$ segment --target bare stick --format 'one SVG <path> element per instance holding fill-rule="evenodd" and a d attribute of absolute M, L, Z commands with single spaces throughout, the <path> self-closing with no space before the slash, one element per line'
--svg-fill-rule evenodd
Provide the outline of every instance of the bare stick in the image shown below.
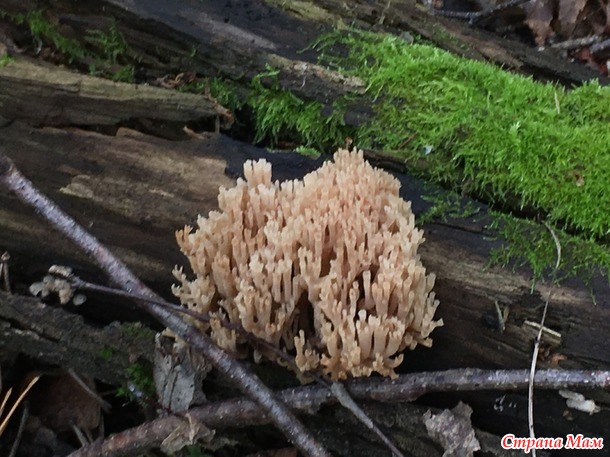
<path fill-rule="evenodd" d="M 586 46 L 590 46 L 590 52 L 595 53 L 593 50 L 595 44 L 600 42 L 601 38 L 596 35 L 579 38 L 571 39 L 551 44 L 550 47 L 554 49 L 563 50 L 568 50 L 586 47 Z"/>
<path fill-rule="evenodd" d="M 528 422 L 530 438 L 535 439 L 533 403 L 534 385 L 534 380 L 538 355 L 539 353 L 539 348 L 549 303 L 552 296 L 553 288 L 551 284 L 544 306 L 539 331 L 535 340 L 530 369 L 530 374 L 528 386 Z M 551 234 L 555 243 L 556 249 L 556 263 L 553 272 L 553 276 L 555 279 L 561 260 L 561 245 L 552 227 L 545 221 L 544 224 Z M 532 457 L 536 457 L 536 450 L 534 446 L 532 449 Z"/>
<path fill-rule="evenodd" d="M 25 426 L 26 421 L 28 416 L 28 409 L 27 402 L 24 406 L 23 410 L 15 438 L 8 457 L 15 457 L 17 454 Z"/>
<path fill-rule="evenodd" d="M 326 456 L 330 455 L 309 433 L 303 425 L 286 406 L 276 400 L 272 391 L 253 374 L 224 351 L 214 344 L 208 336 L 196 330 L 181 318 L 167 309 L 145 301 L 138 301 L 139 305 L 178 335 L 192 347 L 198 350 L 222 373 L 238 386 L 247 395 L 255 400 L 271 420 L 302 453 L 309 456 Z M 134 292 L 154 301 L 159 301 L 160 297 L 137 278 L 122 261 L 118 259 L 104 246 L 65 213 L 53 202 L 37 190 L 33 184 L 19 172 L 10 159 L 0 151 L 0 181 L 24 202 L 34 208 L 50 223 L 91 257 L 112 281 L 128 292 Z M 79 455 L 78 451 L 73 455 Z"/>
<path fill-rule="evenodd" d="M 350 396 L 342 383 L 338 382 L 332 382 L 327 376 L 314 372 L 302 372 L 296 364 L 294 357 L 244 329 L 241 325 L 234 324 L 224 319 L 215 317 L 223 327 L 233 330 L 246 339 L 254 346 L 260 348 L 262 353 L 273 361 L 270 355 L 280 358 L 288 364 L 294 371 L 311 377 L 322 386 L 329 387 L 341 405 L 353 413 L 357 419 L 373 432 L 392 453 L 396 457 L 405 457 L 402 453 L 365 413 Z M 51 267 L 49 273 L 70 282 L 71 286 L 80 290 L 90 290 L 142 301 L 145 297 L 85 281 L 70 272 L 70 274 L 60 273 Z M 174 311 L 178 313 L 183 313 L 202 322 L 209 323 L 211 319 L 208 314 L 204 314 L 164 301 L 153 301 L 149 302 Z"/>
<path fill-rule="evenodd" d="M 334 382 L 331 386 L 331 391 L 340 404 L 356 416 L 356 418 L 377 435 L 383 443 L 392 453 L 396 457 L 404 457 L 403 453 L 389 440 L 377 426 L 375 423 L 353 399 L 348 392 L 343 383 L 339 382 Z"/>
<path fill-rule="evenodd" d="M 27 394 L 40 378 L 40 375 L 33 378 L 23 390 L 19 395 L 6 415 L 1 421 L 0 426 L 0 437 L 8 425 L 8 423 L 12 416 L 19 405 L 24 399 Z M 10 395 L 11 389 L 9 389 L 2 403 L 2 410 L 3 410 L 7 400 Z"/>
<path fill-rule="evenodd" d="M 425 393 L 436 392 L 489 390 L 520 390 L 527 389 L 529 382 L 529 370 L 498 370 L 459 369 L 439 372 L 429 372 L 400 375 L 395 381 L 382 378 L 373 378 L 354 380 L 345 384 L 353 398 L 367 400 L 377 400 L 387 402 L 412 401 Z M 158 419 L 114 435 L 100 443 L 96 443 L 80 450 L 77 457 L 91 457 L 101 455 L 112 457 L 127 454 L 136 450 L 141 451 L 156 446 L 185 419 L 175 415 Z M 209 404 L 189 410 L 189 415 L 212 428 L 237 427 L 268 423 L 268 419 L 253 401 L 246 399 L 235 399 Z M 610 389 L 610 371 L 572 371 L 555 369 L 538 371 L 535 375 L 535 384 L 537 389 L 594 388 Z M 337 402 L 336 397 L 325 387 L 315 385 L 284 390 L 277 393 L 277 398 L 289 405 L 296 412 L 307 413 L 324 405 Z"/>
<path fill-rule="evenodd" d="M 462 12 L 438 9 L 433 9 L 433 13 L 436 15 L 459 19 L 467 19 L 471 25 L 485 18 L 493 15 L 500 11 L 521 5 L 529 2 L 532 0 L 508 0 L 508 1 L 501 3 L 489 8 L 480 11 L 468 12 Z"/>

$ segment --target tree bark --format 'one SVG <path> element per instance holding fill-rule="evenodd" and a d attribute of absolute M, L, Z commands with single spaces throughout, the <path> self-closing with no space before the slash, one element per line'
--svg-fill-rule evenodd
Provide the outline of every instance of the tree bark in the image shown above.
<path fill-rule="evenodd" d="M 146 119 L 152 122 L 176 123 L 181 126 L 187 123 L 219 118 L 219 125 L 224 128 L 229 127 L 233 119 L 229 112 L 214 101 L 204 96 L 165 90 L 161 88 L 114 82 L 104 79 L 80 74 L 51 66 L 46 66 L 20 59 L 0 67 L 0 113 L 5 120 L 18 120 L 35 125 L 113 126 L 132 119 Z"/>

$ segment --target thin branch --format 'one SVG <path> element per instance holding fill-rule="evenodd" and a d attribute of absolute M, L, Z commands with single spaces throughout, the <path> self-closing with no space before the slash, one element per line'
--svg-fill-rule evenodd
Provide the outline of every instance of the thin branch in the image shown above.
<path fill-rule="evenodd" d="M 500 3 L 480 11 L 462 12 L 438 9 L 433 9 L 433 13 L 436 15 L 452 18 L 468 20 L 471 25 L 487 17 L 489 17 L 501 11 L 527 3 L 533 0 L 508 0 L 508 1 Z"/>
<path fill-rule="evenodd" d="M 249 341 L 252 346 L 260 348 L 262 354 L 274 362 L 278 357 L 285 362 L 295 371 L 312 378 L 322 386 L 329 387 L 341 405 L 347 409 L 362 423 L 373 432 L 392 453 L 396 457 L 404 457 L 402 453 L 377 426 L 374 422 L 350 396 L 342 383 L 331 381 L 326 375 L 313 372 L 302 372 L 297 365 L 293 356 L 262 339 L 247 331 L 240 325 L 232 323 L 225 319 L 214 317 L 224 327 L 237 333 Z M 145 297 L 101 285 L 91 283 L 83 280 L 72 273 L 67 274 L 60 269 L 51 267 L 49 273 L 69 282 L 72 287 L 79 290 L 89 290 L 142 301 Z M 209 323 L 211 318 L 208 314 L 201 313 L 164 301 L 153 301 L 152 303 L 178 313 L 183 313 L 205 323 Z M 275 360 L 271 356 L 277 357 Z"/>
<path fill-rule="evenodd" d="M 33 378 L 27 385 L 19 395 L 8 412 L 5 417 L 1 419 L 0 428 L 0 436 L 2 435 L 15 411 L 30 390 L 36 383 L 40 379 L 40 375 Z M 3 400 L 1 410 L 3 411 L 12 390 L 10 388 Z"/>
<path fill-rule="evenodd" d="M 549 303 L 551 299 L 553 291 L 553 283 L 549 288 L 548 294 L 544 304 L 543 313 L 541 318 L 539 331 L 535 340 L 530 369 L 530 373 L 528 389 L 528 423 L 530 438 L 535 439 L 534 420 L 533 395 L 534 393 L 534 380 L 540 344 Z M 551 226 L 547 222 L 543 222 L 545 226 L 551 234 L 555 244 L 556 250 L 556 263 L 553 272 L 553 279 L 555 279 L 561 262 L 561 245 L 557 236 Z M 532 457 L 536 457 L 536 449 L 532 447 Z"/>
<path fill-rule="evenodd" d="M 28 415 L 28 411 L 27 403 L 25 403 L 21 416 L 19 424 L 15 438 L 8 457 L 15 457 L 17 454 L 25 426 Z"/>
<path fill-rule="evenodd" d="M 386 402 L 412 401 L 427 393 L 434 392 L 472 391 L 483 390 L 520 390 L 527 389 L 529 384 L 529 370 L 497 370 L 460 369 L 437 372 L 426 372 L 400 375 L 397 379 L 373 378 L 354 380 L 346 383 L 346 387 L 353 398 L 364 400 L 374 400 Z M 156 446 L 185 419 L 180 416 L 174 415 L 155 420 L 117 434 L 81 450 L 79 457 L 91 457 L 99 455 L 114 457 L 136 451 L 142 451 Z M 189 410 L 189 415 L 203 422 L 210 428 L 239 427 L 268 423 L 269 419 L 252 400 L 245 399 L 235 399 L 209 404 Z M 610 371 L 573 371 L 553 369 L 538 371 L 535 375 L 535 386 L 539 389 L 595 388 L 610 389 Z M 326 387 L 315 385 L 283 390 L 277 393 L 277 398 L 292 408 L 294 412 L 309 413 L 324 405 L 338 402 L 336 398 Z"/>
<path fill-rule="evenodd" d="M 592 44 L 589 49 L 592 54 L 596 54 L 606 50 L 610 47 L 610 39 L 606 39 L 606 40 Z"/>
<path fill-rule="evenodd" d="M 376 434 L 383 443 L 392 453 L 396 457 L 404 457 L 403 453 L 395 446 L 377 426 L 375 423 L 357 403 L 356 403 L 347 390 L 343 382 L 334 382 L 331 386 L 331 391 L 335 397 L 343 407 L 354 414 L 359 421 Z"/>
<path fill-rule="evenodd" d="M 310 456 L 326 456 L 330 455 L 309 433 L 303 425 L 285 405 L 277 401 L 272 391 L 257 377 L 215 344 L 209 337 L 193 328 L 179 316 L 160 306 L 144 301 L 138 301 L 140 306 L 173 331 L 193 348 L 199 350 L 212 365 L 233 382 L 247 395 L 256 401 L 272 421 L 303 454 Z M 122 261 L 118 259 L 94 237 L 85 230 L 53 202 L 37 190 L 33 184 L 19 172 L 13 163 L 4 153 L 0 152 L 0 181 L 24 202 L 35 209 L 52 225 L 93 259 L 112 281 L 128 292 L 133 292 L 157 302 L 161 298 L 137 278 Z M 76 451 L 72 456 L 86 455 Z"/>
<path fill-rule="evenodd" d="M 554 49 L 563 50 L 568 50 L 586 47 L 591 45 L 590 52 L 595 53 L 592 46 L 601 41 L 600 37 L 596 35 L 592 36 L 577 38 L 571 39 L 551 44 L 550 47 Z"/>

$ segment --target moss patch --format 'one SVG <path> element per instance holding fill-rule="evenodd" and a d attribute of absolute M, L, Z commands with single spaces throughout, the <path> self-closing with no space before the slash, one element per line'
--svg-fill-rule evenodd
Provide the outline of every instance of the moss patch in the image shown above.
<path fill-rule="evenodd" d="M 276 141 L 286 135 L 306 146 L 331 151 L 351 136 L 359 147 L 381 149 L 404 160 L 410 171 L 460 194 L 466 194 L 509 212 L 545 219 L 553 225 L 566 246 L 563 267 L 567 274 L 588 278 L 597 268 L 607 275 L 610 268 L 610 221 L 608 217 L 610 188 L 610 155 L 606 151 L 610 138 L 609 122 L 610 90 L 594 82 L 570 91 L 555 85 L 537 83 L 530 78 L 506 72 L 490 64 L 457 57 L 435 47 L 420 43 L 410 44 L 400 37 L 352 30 L 332 33 L 321 38 L 314 46 L 319 52 L 321 62 L 341 72 L 360 77 L 368 83 L 367 94 L 375 114 L 357 130 L 344 126 L 343 117 L 348 101 L 342 99 L 335 101 L 330 117 L 320 103 L 304 101 L 268 82 L 278 74 L 272 69 L 252 81 L 252 89 L 245 102 L 253 110 L 258 140 Z M 530 265 L 536 279 L 554 262 L 554 244 L 545 228 L 534 223 L 498 214 L 497 228 L 501 236 L 514 242 L 493 257 L 500 263 Z"/>
<path fill-rule="evenodd" d="M 610 220 L 607 216 L 608 206 L 610 156 L 606 151 L 610 141 L 609 118 L 610 90 L 593 83 L 571 91 L 549 84 L 540 84 L 529 78 L 502 71 L 489 64 L 460 58 L 428 45 L 409 44 L 398 37 L 360 32 L 328 35 L 319 46 L 327 50 L 331 44 L 340 42 L 348 47 L 348 57 L 333 60 L 368 82 L 370 95 L 376 100 L 376 117 L 357 133 L 358 144 L 365 147 L 379 147 L 409 161 L 428 177 L 459 190 L 466 182 L 470 193 L 491 202 L 515 201 L 520 209 L 532 208 L 543 213 L 556 225 L 599 239 L 610 234 Z"/>
<path fill-rule="evenodd" d="M 500 213 L 493 213 L 495 219 L 490 228 L 497 230 L 499 236 L 507 242 L 507 246 L 492 251 L 490 263 L 515 268 L 525 266 L 531 268 L 534 282 L 539 278 L 554 276 L 553 268 L 557 256 L 555 244 L 549 231 L 541 224 L 531 221 L 519 219 Z M 595 274 L 610 275 L 610 250 L 606 247 L 591 239 L 586 239 L 568 234 L 560 230 L 554 230 L 561 245 L 562 257 L 562 263 L 555 279 L 559 282 L 570 277 L 579 277 L 587 286 Z"/>
<path fill-rule="evenodd" d="M 342 144 L 345 140 L 342 101 L 335 102 L 329 113 L 323 113 L 324 106 L 318 101 L 304 101 L 290 92 L 281 89 L 277 79 L 280 72 L 268 67 L 268 71 L 259 75 L 252 80 L 250 93 L 247 99 L 247 104 L 252 108 L 256 131 L 255 143 L 265 139 L 274 144 L 280 139 L 290 137 L 299 139 L 303 146 L 323 149 L 330 144 Z M 267 84 L 263 84 L 263 80 L 267 80 Z"/>
<path fill-rule="evenodd" d="M 310 153 L 327 150 L 332 152 L 339 145 L 344 144 L 347 137 L 354 134 L 354 129 L 346 126 L 344 122 L 344 116 L 349 98 L 342 98 L 335 101 L 328 107 L 317 101 L 306 101 L 281 88 L 278 79 L 279 71 L 268 66 L 267 71 L 258 75 L 251 81 L 248 93 L 239 97 L 236 84 L 230 81 L 215 78 L 206 83 L 188 87 L 187 90 L 198 92 L 208 92 L 220 103 L 234 111 L 246 108 L 251 112 L 255 133 L 254 143 L 266 143 L 272 147 L 285 140 L 299 143 L 301 150 Z"/>
<path fill-rule="evenodd" d="M 49 19 L 42 10 L 34 10 L 25 14 L 10 14 L 0 9 L 0 17 L 9 19 L 14 23 L 28 28 L 33 38 L 39 42 L 41 47 L 45 45 L 53 48 L 62 60 L 70 64 L 76 63 L 88 69 L 90 74 L 97 75 L 124 82 L 134 82 L 134 64 L 139 59 L 128 45 L 117 26 L 116 21 L 112 20 L 107 30 L 89 30 L 86 35 L 77 39 L 67 37 L 63 35 L 58 26 Z"/>
<path fill-rule="evenodd" d="M 606 147 L 610 143 L 609 116 L 610 90 L 593 82 L 569 91 L 555 85 L 537 83 L 530 78 L 505 72 L 490 64 L 464 59 L 425 44 L 409 44 L 399 37 L 353 31 L 327 35 L 317 45 L 326 63 L 367 80 L 369 95 L 374 99 L 376 115 L 355 135 L 358 146 L 379 148 L 405 160 L 411 171 L 458 192 L 465 193 L 510 211 L 524 212 L 544 218 L 554 225 L 563 244 L 563 269 L 566 275 L 576 275 L 588 281 L 596 270 L 608 275 L 610 265 L 609 234 L 610 157 Z M 536 280 L 555 262 L 555 246 L 548 231 L 540 224 L 497 213 L 495 227 L 510 244 L 493 254 L 493 260 L 503 264 L 530 266 Z"/>

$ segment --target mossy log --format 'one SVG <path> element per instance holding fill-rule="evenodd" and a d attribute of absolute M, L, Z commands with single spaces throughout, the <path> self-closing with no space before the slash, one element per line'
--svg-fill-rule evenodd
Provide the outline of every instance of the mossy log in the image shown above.
<path fill-rule="evenodd" d="M 541 51 L 518 42 L 508 41 L 483 30 L 471 27 L 466 22 L 440 17 L 413 0 L 388 1 L 384 0 L 350 2 L 349 6 L 338 0 L 319 0 L 292 2 L 265 1 L 199 2 L 192 0 L 182 0 L 179 5 L 158 1 L 135 1 L 127 3 L 121 0 L 69 2 L 65 1 L 44 2 L 7 0 L 2 7 L 7 16 L 0 20 L 0 29 L 8 29 L 3 35 L 16 34 L 8 16 L 43 8 L 45 16 L 66 36 L 81 44 L 84 55 L 69 56 L 73 66 L 90 68 L 92 54 L 103 54 L 109 52 L 90 40 L 92 31 L 106 31 L 115 26 L 124 38 L 128 49 L 123 59 L 136 64 L 139 80 L 149 83 L 160 77 L 191 71 L 202 77 L 219 77 L 233 81 L 247 92 L 253 78 L 272 69 L 278 70 L 278 80 L 281 88 L 305 100 L 315 100 L 329 107 L 335 100 L 347 94 L 361 94 L 364 89 L 362 82 L 316 65 L 316 53 L 307 49 L 324 32 L 350 23 L 380 31 L 413 32 L 444 49 L 469 58 L 491 61 L 506 68 L 571 85 L 599 77 L 592 69 L 567 61 L 552 49 Z M 367 107 L 358 107 L 356 102 L 353 109 L 366 113 Z M 262 79 L 263 84 L 271 84 L 271 80 Z M 358 120 L 346 119 L 348 123 Z"/>
<path fill-rule="evenodd" d="M 36 129 L 15 123 L 1 130 L 4 151 L 11 156 L 23 173 L 64 209 L 105 243 L 148 283 L 167 297 L 173 265 L 185 263 L 174 241 L 174 230 L 193 223 L 197 214 L 205 214 L 216 206 L 218 187 L 232 185 L 246 159 L 264 157 L 273 164 L 275 177 L 279 179 L 298 178 L 320 165 L 320 161 L 293 154 L 272 154 L 231 140 L 217 133 L 188 141 L 172 142 L 121 129 L 116 137 L 78 130 Z M 420 348 L 406 355 L 402 370 L 428 370 L 464 367 L 499 368 L 525 368 L 529 366 L 532 345 L 536 332 L 527 322 L 538 321 L 550 286 L 541 282 L 532 290 L 528 274 L 486 267 L 491 242 L 483 223 L 465 219 L 424 226 L 427 240 L 421 250 L 423 264 L 437 275 L 436 291 L 441 302 L 438 313 L 446 325 L 434 332 L 434 346 L 430 349 Z M 607 336 L 610 331 L 608 286 L 602 284 L 596 291 L 598 304 L 594 307 L 588 289 L 574 285 L 554 286 L 546 325 L 560 334 L 559 339 L 544 341 L 545 355 L 539 365 L 572 368 L 610 369 L 610 353 Z M 11 274 L 24 290 L 28 282 L 38 280 L 50 263 L 67 264 L 87 279 L 104 282 L 104 278 L 95 267 L 41 220 L 12 196 L 2 193 L 0 197 L 0 230 L 4 233 L 2 247 L 11 253 Z M 490 407 L 502 394 L 490 392 L 473 395 L 459 394 L 475 408 L 475 426 L 497 434 L 519 431 L 526 425 L 526 395 L 511 394 L 511 413 Z M 566 406 L 558 395 L 548 392 L 539 394 L 540 402 L 536 415 L 542 430 L 555 437 L 571 431 L 574 425 L 560 414 Z M 99 296 L 78 308 L 79 313 L 108 321 L 120 317 L 125 311 L 106 297 L 102 307 Z M 402 196 L 412 201 L 418 215 L 427 208 L 422 183 L 405 175 L 396 174 L 402 183 Z M 607 410 L 593 416 L 575 413 L 579 426 L 591 436 L 604 436 Z M 496 313 L 496 305 L 510 310 L 503 332 L 488 318 Z M 433 404 L 448 404 L 456 395 L 445 395 L 432 400 Z M 597 399 L 607 403 L 608 395 L 599 394 Z"/>

